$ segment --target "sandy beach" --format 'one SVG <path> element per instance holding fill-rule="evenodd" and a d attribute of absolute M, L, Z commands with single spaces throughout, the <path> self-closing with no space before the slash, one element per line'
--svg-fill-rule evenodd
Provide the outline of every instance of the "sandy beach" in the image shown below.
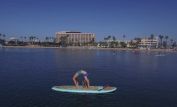
<path fill-rule="evenodd" d="M 96 50 L 105 50 L 120 51 L 135 51 L 133 52 L 142 51 L 146 51 L 161 52 L 177 52 L 177 50 L 173 49 L 152 49 L 148 50 L 144 49 L 140 49 L 136 48 L 137 49 L 129 48 L 103 48 L 92 46 L 76 46 L 62 47 L 49 47 L 39 46 L 33 45 L 29 45 L 27 46 L 3 46 L 3 48 L 55 48 L 64 49 L 62 48 L 69 49 L 81 49 Z"/>

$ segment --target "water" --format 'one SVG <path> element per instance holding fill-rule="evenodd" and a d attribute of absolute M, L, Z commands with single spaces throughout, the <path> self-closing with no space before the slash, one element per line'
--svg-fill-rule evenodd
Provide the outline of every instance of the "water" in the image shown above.
<path fill-rule="evenodd" d="M 147 53 L 143 52 L 139 53 L 124 51 L 95 50 L 53 49 L 17 49 L 6 48 L 0 50 L 0 107 L 177 107 L 177 63 L 177 53 L 165 53 L 165 56 L 157 57 L 155 52 L 151 52 Z M 76 94 L 61 93 L 52 91 L 51 87 L 55 85 L 68 85 L 72 84 L 72 76 L 75 72 L 81 68 L 87 70 L 92 85 L 107 85 L 119 87 L 117 91 L 113 93 L 100 95 Z"/>

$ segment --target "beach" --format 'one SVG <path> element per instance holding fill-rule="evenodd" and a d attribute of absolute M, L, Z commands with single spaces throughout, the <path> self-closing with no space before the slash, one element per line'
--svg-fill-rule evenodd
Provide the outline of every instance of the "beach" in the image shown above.
<path fill-rule="evenodd" d="M 105 50 L 120 51 L 131 51 L 136 52 L 141 51 L 145 51 L 150 52 L 148 51 L 157 52 L 177 52 L 177 50 L 175 49 L 148 49 L 150 50 L 145 49 L 133 48 L 102 48 L 94 46 L 75 46 L 61 47 L 49 47 L 41 46 L 33 45 L 30 45 L 26 46 L 3 46 L 3 48 L 57 48 L 61 49 L 59 48 L 74 49 L 81 49 L 96 50 Z"/>

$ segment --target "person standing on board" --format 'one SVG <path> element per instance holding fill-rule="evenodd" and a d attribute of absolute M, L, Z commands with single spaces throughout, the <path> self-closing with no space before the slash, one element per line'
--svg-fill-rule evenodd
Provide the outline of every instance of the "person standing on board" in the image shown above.
<path fill-rule="evenodd" d="M 90 81 L 89 81 L 87 72 L 84 70 L 80 70 L 76 72 L 73 76 L 73 78 L 72 78 L 74 83 L 77 88 L 79 85 L 78 77 L 81 76 L 83 76 L 84 80 L 83 82 L 85 86 L 83 86 L 88 88 L 90 85 Z"/>

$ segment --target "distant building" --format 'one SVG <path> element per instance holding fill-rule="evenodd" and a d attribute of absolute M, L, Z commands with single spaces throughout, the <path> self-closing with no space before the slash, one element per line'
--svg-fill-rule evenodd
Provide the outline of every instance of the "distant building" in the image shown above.
<path fill-rule="evenodd" d="M 141 42 L 139 44 L 139 48 L 158 48 L 159 41 L 158 37 L 154 37 L 156 38 L 145 38 L 141 39 Z"/>
<path fill-rule="evenodd" d="M 95 42 L 95 34 L 91 33 L 87 33 L 77 32 L 67 31 L 63 31 L 65 32 L 57 32 L 56 35 L 56 43 L 58 43 L 62 42 L 63 38 L 65 38 L 65 40 L 67 43 L 68 44 L 77 44 L 86 43 Z"/>

